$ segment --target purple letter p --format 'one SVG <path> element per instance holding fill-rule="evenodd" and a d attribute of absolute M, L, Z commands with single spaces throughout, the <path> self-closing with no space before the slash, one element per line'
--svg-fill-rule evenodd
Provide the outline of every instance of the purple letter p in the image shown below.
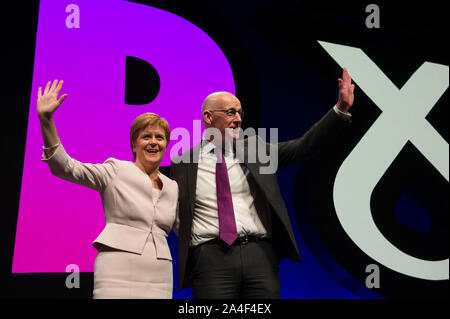
<path fill-rule="evenodd" d="M 40 4 L 31 99 L 13 264 L 12 273 L 49 272 L 64 272 L 68 264 L 77 264 L 82 272 L 92 271 L 96 250 L 90 245 L 105 225 L 100 196 L 92 190 L 58 179 L 51 174 L 47 165 L 41 161 L 42 141 L 36 109 L 37 88 L 56 78 L 65 81 L 62 92 L 70 94 L 54 116 L 60 139 L 69 154 L 80 162 L 103 163 L 109 156 L 124 160 L 132 160 L 129 137 L 129 129 L 134 118 L 145 112 L 154 112 L 167 119 L 172 129 L 178 127 L 187 128 L 192 134 L 193 120 L 201 119 L 201 105 L 207 95 L 216 91 L 227 91 L 234 93 L 233 75 L 227 59 L 214 41 L 199 28 L 176 15 L 151 7 L 126 1 L 113 0 L 77 1 L 41 0 Z M 149 92 L 154 92 L 151 102 L 141 105 L 126 104 L 125 87 L 127 56 L 148 63 L 154 71 L 159 87 L 148 87 Z M 171 143 L 162 164 L 168 166 Z M 67 27 L 67 20 L 77 23 L 78 27 Z M 75 5 L 79 10 L 66 10 L 69 5 Z"/>

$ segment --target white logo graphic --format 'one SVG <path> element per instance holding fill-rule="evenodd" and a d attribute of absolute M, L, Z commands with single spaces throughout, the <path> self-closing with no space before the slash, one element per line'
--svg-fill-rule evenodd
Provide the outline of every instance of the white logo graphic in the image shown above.
<path fill-rule="evenodd" d="M 425 260 L 408 255 L 390 243 L 378 229 L 372 217 L 370 206 L 371 195 L 375 187 L 386 171 L 408 141 L 414 144 L 447 181 L 449 180 L 449 145 L 429 123 L 425 117 L 449 86 L 449 66 L 426 62 L 414 73 L 401 89 L 397 88 L 367 55 L 361 49 L 319 41 L 321 45 L 341 67 L 347 67 L 353 79 L 372 101 L 381 109 L 382 113 L 341 165 L 336 177 L 333 193 L 336 213 L 343 228 L 356 245 L 372 258 L 387 267 L 400 273 L 421 279 L 432 280 L 449 280 L 449 259 L 435 261 Z"/>

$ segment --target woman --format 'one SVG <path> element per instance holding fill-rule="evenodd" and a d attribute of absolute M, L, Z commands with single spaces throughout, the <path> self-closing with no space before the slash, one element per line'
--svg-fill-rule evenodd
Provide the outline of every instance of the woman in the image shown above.
<path fill-rule="evenodd" d="M 48 82 L 43 94 L 40 86 L 38 90 L 37 111 L 40 121 L 44 145 L 43 161 L 47 162 L 53 174 L 64 179 L 100 191 L 105 215 L 105 228 L 92 244 L 99 252 L 96 258 L 94 268 L 94 298 L 171 298 L 173 281 L 172 272 L 172 258 L 166 239 L 175 221 L 178 198 L 178 186 L 175 182 L 159 172 L 159 166 L 170 138 L 170 130 L 166 120 L 153 113 L 145 113 L 134 120 L 130 132 L 130 142 L 135 162 L 122 161 L 112 158 L 107 159 L 103 164 L 88 164 L 77 161 L 68 155 L 58 137 L 52 115 L 68 95 L 58 96 L 64 81 L 54 80 L 52 84 Z"/>

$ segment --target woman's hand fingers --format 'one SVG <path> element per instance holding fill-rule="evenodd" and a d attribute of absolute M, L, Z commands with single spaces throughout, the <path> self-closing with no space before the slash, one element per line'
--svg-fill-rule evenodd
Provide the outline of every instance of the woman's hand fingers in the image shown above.
<path fill-rule="evenodd" d="M 63 84 L 63 80 L 59 81 L 59 82 L 55 90 L 56 94 L 56 96 L 58 96 L 62 87 Z"/>
<path fill-rule="evenodd" d="M 59 94 L 63 84 L 63 80 L 59 81 L 56 79 L 52 82 L 48 82 L 44 91 L 44 94 L 42 94 L 42 87 L 38 88 L 37 110 L 39 116 L 50 116 L 61 104 L 67 96 L 67 94 L 64 94 L 58 99 Z"/>
<path fill-rule="evenodd" d="M 63 84 L 63 80 L 59 81 L 56 79 L 52 82 L 49 81 L 46 86 L 44 92 L 44 94 L 42 94 L 42 89 L 40 86 L 38 89 L 38 98 L 55 96 L 53 97 L 56 99 L 57 99 Z"/>
<path fill-rule="evenodd" d="M 68 95 L 69 94 L 63 94 L 57 102 L 57 106 L 58 108 L 65 99 Z"/>
<path fill-rule="evenodd" d="M 44 95 L 48 94 L 51 82 L 49 81 L 48 81 L 44 91 Z"/>
<path fill-rule="evenodd" d="M 50 89 L 49 93 L 53 93 L 55 91 L 57 83 L 59 82 L 57 81 L 59 80 L 55 79 L 52 84 Z"/>

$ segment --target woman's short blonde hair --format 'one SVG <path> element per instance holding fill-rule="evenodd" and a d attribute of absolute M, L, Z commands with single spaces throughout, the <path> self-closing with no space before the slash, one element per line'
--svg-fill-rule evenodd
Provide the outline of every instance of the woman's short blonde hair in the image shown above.
<path fill-rule="evenodd" d="M 133 122 L 130 129 L 130 143 L 133 155 L 134 160 L 136 160 L 136 155 L 133 149 L 133 144 L 138 137 L 140 132 L 149 126 L 151 127 L 158 126 L 164 130 L 166 141 L 166 147 L 170 140 L 170 128 L 168 123 L 165 119 L 154 113 L 149 112 L 139 115 Z"/>

